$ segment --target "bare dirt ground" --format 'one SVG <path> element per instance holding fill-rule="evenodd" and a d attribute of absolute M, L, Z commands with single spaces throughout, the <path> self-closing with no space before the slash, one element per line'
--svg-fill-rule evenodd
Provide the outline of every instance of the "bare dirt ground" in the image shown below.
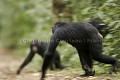
<path fill-rule="evenodd" d="M 16 58 L 13 56 L 9 54 L 5 54 L 9 52 L 10 51 L 0 51 L 0 80 L 39 80 L 40 76 L 40 73 L 35 70 L 31 71 L 30 69 L 26 70 L 25 68 L 21 75 L 17 75 L 15 74 L 18 67 L 21 63 L 23 59 L 20 59 Z M 78 77 L 79 75 L 79 73 L 74 71 L 72 72 L 64 71 L 64 70 L 62 71 L 48 71 L 46 80 L 120 80 L 120 77 L 116 76 L 117 77 L 113 76 L 102 76 L 88 77 L 84 78 Z"/>

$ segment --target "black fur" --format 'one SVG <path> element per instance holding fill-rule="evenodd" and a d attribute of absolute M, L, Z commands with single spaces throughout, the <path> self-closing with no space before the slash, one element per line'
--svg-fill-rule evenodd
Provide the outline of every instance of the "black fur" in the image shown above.
<path fill-rule="evenodd" d="M 102 42 L 101 38 L 99 34 L 98 28 L 96 28 L 95 24 L 94 26 L 86 22 L 87 23 L 83 22 L 58 22 L 53 26 L 52 30 L 53 32 L 53 36 L 51 38 L 48 48 L 47 48 L 45 57 L 44 62 L 42 68 L 42 73 L 41 80 L 42 80 L 46 77 L 45 76 L 46 71 L 55 55 L 54 53 L 60 41 L 65 41 L 74 47 L 75 47 L 79 55 L 80 60 L 82 65 L 82 67 L 85 72 L 86 73 L 81 76 L 94 76 L 95 72 L 92 68 L 93 66 L 92 59 L 103 63 L 110 64 L 112 65 L 112 71 L 114 71 L 116 69 L 117 65 L 117 61 L 116 59 L 103 54 L 102 53 Z"/>
<path fill-rule="evenodd" d="M 109 32 L 109 30 L 110 26 L 109 26 L 100 20 L 96 19 L 92 19 L 94 20 L 90 20 L 89 23 L 92 24 L 96 29 L 97 27 L 97 29 L 100 33 L 100 35 L 101 33 L 104 38 Z"/>
<path fill-rule="evenodd" d="M 39 42 L 36 40 L 32 42 L 30 46 L 30 52 L 22 64 L 17 71 L 17 74 L 20 74 L 21 70 L 27 65 L 31 62 L 36 53 L 38 54 L 43 58 L 44 58 L 45 52 L 46 48 L 47 50 L 48 43 L 43 42 Z M 58 52 L 56 50 L 54 53 L 55 55 L 53 59 L 52 64 L 51 63 L 50 67 L 51 70 L 58 69 L 63 69 L 64 68 L 61 64 L 60 56 Z"/>

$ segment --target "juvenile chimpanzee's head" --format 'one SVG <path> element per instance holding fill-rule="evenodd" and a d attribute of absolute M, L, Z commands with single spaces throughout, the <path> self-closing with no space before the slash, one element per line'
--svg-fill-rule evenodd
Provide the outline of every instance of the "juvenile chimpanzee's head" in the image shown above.
<path fill-rule="evenodd" d="M 37 51 L 38 53 L 39 44 L 38 40 L 34 40 L 32 41 L 30 46 L 32 51 L 36 53 Z"/>
<path fill-rule="evenodd" d="M 44 42 L 37 40 L 33 40 L 31 43 L 30 47 L 33 52 L 36 53 L 40 52 L 41 55 L 44 50 L 45 52 L 46 46 L 47 48 L 47 44 L 48 43 Z"/>
<path fill-rule="evenodd" d="M 102 35 L 104 38 L 109 32 L 109 30 L 110 26 L 109 26 L 100 20 L 94 19 L 92 20 L 91 20 L 88 22 L 94 26 L 94 27 L 98 29 L 98 30 Z"/>

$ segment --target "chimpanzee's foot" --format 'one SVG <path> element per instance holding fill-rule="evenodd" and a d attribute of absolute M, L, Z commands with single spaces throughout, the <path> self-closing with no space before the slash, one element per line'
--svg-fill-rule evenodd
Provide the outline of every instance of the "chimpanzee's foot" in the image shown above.
<path fill-rule="evenodd" d="M 112 72 L 117 73 L 117 70 L 119 66 L 120 62 L 118 61 L 117 61 L 112 65 L 112 69 L 110 70 L 110 74 L 112 74 Z"/>
<path fill-rule="evenodd" d="M 95 75 L 95 70 L 94 71 L 88 72 L 87 72 L 84 74 L 80 75 L 80 77 L 84 77 L 93 76 Z"/>
<path fill-rule="evenodd" d="M 45 80 L 45 78 L 41 78 L 40 80 Z"/>

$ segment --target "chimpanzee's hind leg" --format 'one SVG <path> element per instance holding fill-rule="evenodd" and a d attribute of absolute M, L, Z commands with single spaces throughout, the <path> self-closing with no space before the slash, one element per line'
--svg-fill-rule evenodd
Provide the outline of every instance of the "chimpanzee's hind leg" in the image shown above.
<path fill-rule="evenodd" d="M 110 70 L 116 73 L 117 65 L 118 67 L 118 62 L 115 58 L 102 54 L 102 42 L 97 42 L 95 43 L 90 43 L 89 49 L 90 51 L 90 53 L 93 59 L 100 62 L 108 64 L 111 64 L 112 66 L 112 70 Z"/>

